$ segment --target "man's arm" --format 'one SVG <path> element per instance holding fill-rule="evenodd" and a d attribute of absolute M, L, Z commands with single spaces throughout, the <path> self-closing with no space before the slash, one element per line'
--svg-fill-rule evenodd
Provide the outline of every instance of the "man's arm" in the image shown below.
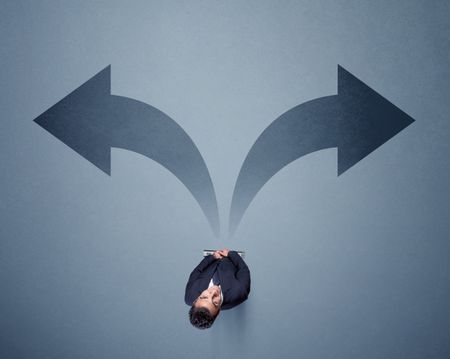
<path fill-rule="evenodd" d="M 192 305 L 193 301 L 197 298 L 197 293 L 192 292 L 192 288 L 191 290 L 193 284 L 207 267 L 216 260 L 213 255 L 209 255 L 203 258 L 203 259 L 192 272 L 189 277 L 185 290 L 185 303 L 188 305 Z"/>
<path fill-rule="evenodd" d="M 239 285 L 234 285 L 233 290 L 227 293 L 227 295 L 230 295 L 229 301 L 236 305 L 240 304 L 247 299 L 250 292 L 250 272 L 248 267 L 240 255 L 235 251 L 230 251 L 227 249 L 223 249 L 218 252 L 224 257 L 228 257 L 231 262 L 236 269 L 234 275 Z"/>
<path fill-rule="evenodd" d="M 197 279 L 200 274 L 212 263 L 217 259 L 212 255 L 209 255 L 203 258 L 203 259 L 192 272 L 190 275 L 188 282 L 188 283 L 192 281 Z"/>
<path fill-rule="evenodd" d="M 238 280 L 245 291 L 246 291 L 247 295 L 250 291 L 250 273 L 249 269 L 247 265 L 239 254 L 235 251 L 229 251 L 228 256 L 228 257 L 237 269 L 237 270 L 235 274 L 236 279 Z"/>

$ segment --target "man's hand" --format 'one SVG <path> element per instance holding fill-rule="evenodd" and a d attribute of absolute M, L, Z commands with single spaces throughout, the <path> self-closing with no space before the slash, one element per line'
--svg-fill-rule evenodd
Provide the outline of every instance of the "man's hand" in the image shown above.
<path fill-rule="evenodd" d="M 213 256 L 216 259 L 221 259 L 225 257 L 228 257 L 229 251 L 230 250 L 226 248 L 224 249 L 214 251 Z"/>
<path fill-rule="evenodd" d="M 228 257 L 229 251 L 229 249 L 225 249 L 227 248 L 220 250 L 218 250 L 219 254 L 223 257 Z"/>

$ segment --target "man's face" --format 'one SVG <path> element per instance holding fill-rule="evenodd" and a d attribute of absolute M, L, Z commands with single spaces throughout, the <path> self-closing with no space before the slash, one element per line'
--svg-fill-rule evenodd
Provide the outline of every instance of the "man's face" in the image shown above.
<path fill-rule="evenodd" d="M 194 306 L 198 308 L 203 307 L 209 310 L 212 316 L 216 316 L 219 311 L 220 307 L 221 298 L 220 293 L 220 287 L 215 285 L 203 291 L 200 295 L 196 300 Z"/>

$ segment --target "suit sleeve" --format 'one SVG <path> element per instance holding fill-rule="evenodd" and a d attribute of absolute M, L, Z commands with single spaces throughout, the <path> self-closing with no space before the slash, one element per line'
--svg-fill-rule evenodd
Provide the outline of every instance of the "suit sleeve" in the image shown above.
<path fill-rule="evenodd" d="M 228 257 L 232 262 L 237 269 L 235 276 L 239 282 L 241 286 L 243 294 L 246 298 L 250 292 L 250 273 L 249 269 L 247 265 L 241 257 L 236 251 L 229 251 Z"/>
<path fill-rule="evenodd" d="M 185 292 L 185 300 L 186 304 L 191 305 L 194 299 L 192 294 L 191 291 L 192 284 L 196 281 L 203 271 L 212 263 L 216 260 L 212 255 L 209 255 L 203 258 L 203 259 L 191 273 L 187 282 Z"/>
<path fill-rule="evenodd" d="M 188 282 L 188 283 L 197 279 L 200 274 L 212 263 L 216 260 L 213 255 L 209 255 L 203 258 L 203 259 L 192 272 L 190 275 Z"/>

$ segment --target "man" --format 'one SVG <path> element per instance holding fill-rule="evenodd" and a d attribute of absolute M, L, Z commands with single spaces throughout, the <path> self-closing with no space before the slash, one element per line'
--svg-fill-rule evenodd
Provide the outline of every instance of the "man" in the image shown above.
<path fill-rule="evenodd" d="M 215 251 L 213 255 L 206 256 L 192 272 L 186 285 L 185 298 L 185 303 L 192 306 L 189 312 L 189 317 L 191 324 L 200 329 L 210 328 L 221 309 L 229 309 L 234 307 L 246 300 L 250 291 L 250 273 L 249 268 L 237 252 L 224 249 Z"/>

